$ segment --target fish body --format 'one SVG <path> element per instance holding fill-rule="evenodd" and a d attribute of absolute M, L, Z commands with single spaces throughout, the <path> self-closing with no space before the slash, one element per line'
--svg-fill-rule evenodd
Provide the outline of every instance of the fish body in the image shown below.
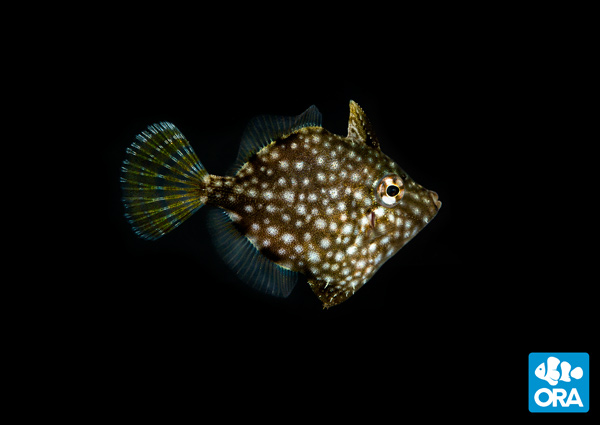
<path fill-rule="evenodd" d="M 321 127 L 321 115 L 314 106 L 297 117 L 259 117 L 251 121 L 244 135 L 232 176 L 208 175 L 186 139 L 172 124 L 163 123 L 149 127 L 128 150 L 128 159 L 124 162 L 122 176 L 126 213 L 135 231 L 142 237 L 154 239 L 170 231 L 204 204 L 219 207 L 210 213 L 210 227 L 218 251 L 243 280 L 255 288 L 274 295 L 287 296 L 295 285 L 298 273 L 305 274 L 311 287 L 326 308 L 343 302 L 367 282 L 380 267 L 434 218 L 441 206 L 437 194 L 418 185 L 390 158 L 381 151 L 378 140 L 361 108 L 351 100 L 347 137 L 334 134 Z"/>

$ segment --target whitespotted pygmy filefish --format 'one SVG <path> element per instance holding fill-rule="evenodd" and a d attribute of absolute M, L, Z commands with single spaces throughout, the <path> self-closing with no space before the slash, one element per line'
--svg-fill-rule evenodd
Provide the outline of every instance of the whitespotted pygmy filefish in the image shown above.
<path fill-rule="evenodd" d="M 339 304 L 349 298 L 371 278 L 375 272 L 433 219 L 441 206 L 438 195 L 416 183 L 390 158 L 384 154 L 368 119 L 357 103 L 351 101 L 347 137 L 332 134 L 321 126 L 321 114 L 314 105 L 296 117 L 261 116 L 251 120 L 244 132 L 238 156 L 230 175 L 218 176 L 209 174 L 184 136 L 173 124 L 166 122 L 150 125 L 127 150 L 127 158 L 123 161 L 121 177 L 125 214 L 136 234 L 145 239 L 157 239 L 174 229 L 204 205 L 219 207 L 209 212 L 209 226 L 218 252 L 243 281 L 259 291 L 286 298 L 295 286 L 299 273 L 305 274 L 312 289 L 326 308 Z"/>

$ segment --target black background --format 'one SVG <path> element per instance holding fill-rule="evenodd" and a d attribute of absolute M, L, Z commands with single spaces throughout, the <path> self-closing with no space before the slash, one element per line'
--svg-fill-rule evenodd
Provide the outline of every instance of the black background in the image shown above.
<path fill-rule="evenodd" d="M 110 37 L 112 25 L 100 25 L 98 32 L 105 35 L 91 39 L 71 72 L 81 77 L 76 105 L 99 167 L 93 174 L 96 219 L 72 255 L 82 255 L 86 273 L 69 296 L 69 306 L 80 319 L 74 328 L 94 356 L 106 404 L 149 413 L 158 405 L 192 411 L 226 400 L 233 406 L 249 400 L 246 412 L 260 416 L 284 406 L 288 419 L 320 406 L 332 417 L 344 413 L 394 415 L 427 414 L 494 416 L 499 411 L 511 417 L 540 418 L 527 411 L 527 355 L 533 351 L 587 351 L 594 366 L 592 348 L 597 320 L 593 269 L 596 259 L 593 150 L 598 131 L 592 131 L 594 101 L 584 26 L 574 26 L 571 18 L 542 19 L 534 15 L 482 13 L 474 20 L 459 10 L 406 13 L 393 20 L 384 9 L 363 17 L 358 10 L 349 17 L 307 14 L 247 20 L 241 26 L 215 13 L 180 23 L 187 11 L 174 8 L 140 17 L 117 19 L 118 37 Z M 302 276 L 289 299 L 272 299 L 244 287 L 217 256 L 208 237 L 205 207 L 174 232 L 153 243 L 140 240 L 129 230 L 120 200 L 119 169 L 126 148 L 146 126 L 161 120 L 172 121 L 187 137 L 210 174 L 223 174 L 235 159 L 241 135 L 248 120 L 260 114 L 297 115 L 314 103 L 321 111 L 325 128 L 345 136 L 350 98 L 361 105 L 373 123 L 384 152 L 396 160 L 416 181 L 438 193 L 444 205 L 436 218 L 347 302 L 324 312 Z"/>

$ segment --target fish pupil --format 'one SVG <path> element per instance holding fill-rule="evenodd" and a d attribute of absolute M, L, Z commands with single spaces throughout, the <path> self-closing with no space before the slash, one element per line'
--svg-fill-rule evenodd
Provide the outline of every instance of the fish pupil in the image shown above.
<path fill-rule="evenodd" d="M 395 185 L 389 185 L 386 190 L 386 194 L 390 197 L 395 197 L 400 191 L 399 187 Z"/>

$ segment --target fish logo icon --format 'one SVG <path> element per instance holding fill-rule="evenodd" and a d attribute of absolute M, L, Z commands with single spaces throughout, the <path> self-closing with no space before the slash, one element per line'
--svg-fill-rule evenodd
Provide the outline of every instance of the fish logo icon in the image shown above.
<path fill-rule="evenodd" d="M 590 408 L 590 354 L 583 352 L 533 352 L 529 354 L 528 387 L 528 397 L 529 411 L 533 413 L 587 413 Z"/>
<path fill-rule="evenodd" d="M 571 382 L 570 378 L 577 379 L 581 379 L 583 375 L 583 371 L 581 367 L 577 367 L 571 370 L 571 364 L 565 361 L 561 362 L 557 357 L 549 356 L 546 362 L 548 366 L 547 371 L 545 364 L 541 363 L 535 370 L 535 376 L 546 381 L 552 386 L 556 386 L 559 381 Z M 557 368 L 560 364 L 560 373 Z"/>

